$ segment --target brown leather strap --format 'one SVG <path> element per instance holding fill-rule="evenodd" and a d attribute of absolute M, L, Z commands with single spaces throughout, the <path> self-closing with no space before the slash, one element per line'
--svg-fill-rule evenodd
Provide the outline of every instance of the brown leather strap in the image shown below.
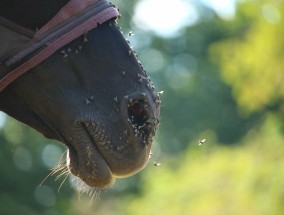
<path fill-rule="evenodd" d="M 57 16 L 57 15 L 52 19 L 36 33 L 32 40 L 25 44 L 20 52 L 10 58 L 6 61 L 4 66 L 9 67 L 37 51 L 38 53 L 31 57 L 19 66 L 14 69 L 4 76 L 0 81 L 0 92 L 2 91 L 11 83 L 16 79 L 49 57 L 59 49 L 85 33 L 89 31 L 108 20 L 112 18 L 117 18 L 119 15 L 118 11 L 115 7 L 105 0 L 72 0 L 59 11 L 59 15 L 63 10 L 64 20 L 55 25 L 52 24 L 54 18 L 60 20 L 61 15 Z M 72 12 L 72 16 L 66 18 L 66 12 L 68 15 L 68 10 L 64 12 L 64 8 L 68 8 L 71 4 L 75 2 L 75 6 L 78 1 L 80 2 L 85 1 L 90 2 L 94 1 L 97 3 L 89 5 L 85 8 L 74 15 L 74 9 Z M 0 74 L 2 69 L 0 64 Z"/>

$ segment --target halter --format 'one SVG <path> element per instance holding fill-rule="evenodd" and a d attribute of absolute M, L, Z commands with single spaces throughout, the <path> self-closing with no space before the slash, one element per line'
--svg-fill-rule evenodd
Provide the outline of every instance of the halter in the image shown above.
<path fill-rule="evenodd" d="M 0 17 L 0 25 L 1 25 L 23 36 L 30 37 L 31 39 L 23 44 L 18 48 L 11 50 L 9 57 L 5 56 L 5 60 L 0 61 L 0 92 L 2 91 L 10 84 L 19 77 L 49 57 L 59 49 L 70 42 L 98 26 L 98 24 L 101 24 L 113 18 L 119 17 L 119 12 L 112 4 L 105 0 L 70 0 L 59 12 L 38 31 L 35 33 Z"/>

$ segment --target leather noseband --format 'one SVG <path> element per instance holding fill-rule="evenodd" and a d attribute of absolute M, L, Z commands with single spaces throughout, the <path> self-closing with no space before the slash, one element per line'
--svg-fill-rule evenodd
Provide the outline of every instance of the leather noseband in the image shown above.
<path fill-rule="evenodd" d="M 1 61 L 0 62 L 0 92 L 2 91 L 11 83 L 16 79 L 49 57 L 65 45 L 101 24 L 113 18 L 119 17 L 119 12 L 112 4 L 105 0 L 70 0 L 57 14 L 40 29 L 35 33 L 25 28 L 12 23 L 4 18 L 0 17 L 0 25 L 13 31 L 22 36 L 24 36 L 29 39 L 18 47 L 8 52 L 10 53 L 5 56 L 0 56 Z M 6 41 L 0 41 L 0 43 Z"/>

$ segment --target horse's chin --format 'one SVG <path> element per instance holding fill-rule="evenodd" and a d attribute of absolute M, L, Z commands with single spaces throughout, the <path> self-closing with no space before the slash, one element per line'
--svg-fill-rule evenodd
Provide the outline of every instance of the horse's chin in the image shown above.
<path fill-rule="evenodd" d="M 67 166 L 69 170 L 73 175 L 78 177 L 85 183 L 89 186 L 92 187 L 103 189 L 110 187 L 114 184 L 115 178 L 112 173 L 107 164 L 104 160 L 100 155 L 99 153 L 96 153 L 96 157 L 91 160 L 90 161 L 87 157 L 91 155 L 92 154 L 87 154 L 85 158 L 80 155 L 74 156 L 74 152 L 72 152 L 69 148 L 67 156 Z"/>
<path fill-rule="evenodd" d="M 67 155 L 67 166 L 69 170 L 73 175 L 78 177 L 85 183 L 89 186 L 102 189 L 107 188 L 112 186 L 115 180 L 115 178 L 105 159 L 100 152 L 96 144 L 91 137 L 89 133 L 83 131 L 75 138 L 77 139 L 72 138 L 72 143 L 67 144 L 69 147 Z"/>
<path fill-rule="evenodd" d="M 99 156 L 101 155 L 97 154 L 97 155 L 95 163 L 91 160 L 79 159 L 80 155 L 78 156 L 74 156 L 74 152 L 72 152 L 73 151 L 69 149 L 67 155 L 67 166 L 70 172 L 75 176 L 80 178 L 84 183 L 90 187 L 99 188 L 99 189 L 103 189 L 111 187 L 114 183 L 115 182 L 115 178 L 112 173 L 104 159 Z"/>

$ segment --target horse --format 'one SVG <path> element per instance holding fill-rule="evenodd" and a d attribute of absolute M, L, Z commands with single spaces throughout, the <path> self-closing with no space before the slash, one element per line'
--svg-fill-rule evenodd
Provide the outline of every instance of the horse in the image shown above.
<path fill-rule="evenodd" d="M 119 15 L 115 6 L 104 0 L 1 0 L 0 5 L 0 76 L 0 110 L 14 118 L 33 128 L 48 138 L 56 140 L 66 145 L 68 150 L 66 158 L 66 164 L 70 173 L 81 180 L 88 186 L 100 189 L 111 187 L 117 178 L 127 177 L 132 175 L 144 168 L 148 161 L 153 140 L 160 119 L 160 96 L 155 91 L 154 86 L 139 60 L 120 30 L 116 20 Z"/>

